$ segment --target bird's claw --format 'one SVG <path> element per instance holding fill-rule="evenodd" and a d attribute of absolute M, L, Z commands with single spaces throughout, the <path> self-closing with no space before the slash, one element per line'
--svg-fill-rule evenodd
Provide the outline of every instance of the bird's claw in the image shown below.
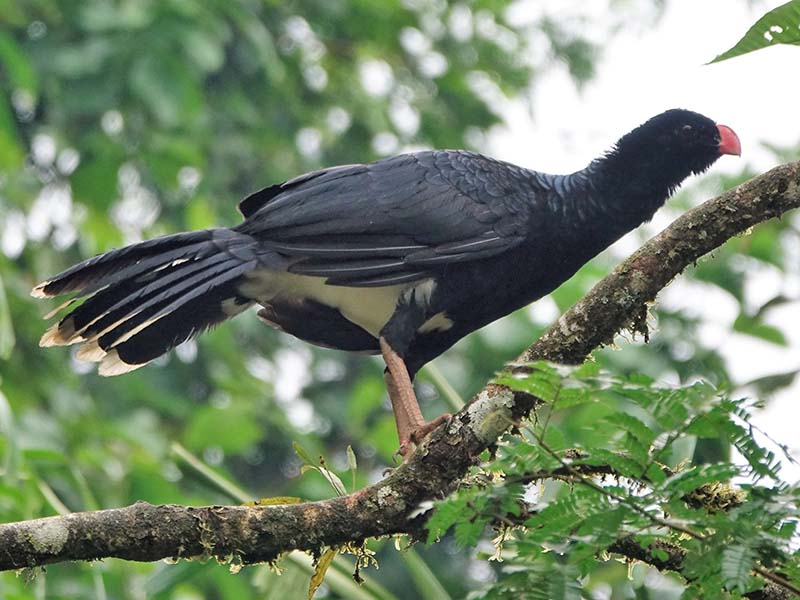
<path fill-rule="evenodd" d="M 417 445 L 430 433 L 444 423 L 449 423 L 452 419 L 452 413 L 445 413 L 431 421 L 423 424 L 412 431 L 409 435 L 408 439 L 401 440 L 399 447 L 392 455 L 392 460 L 395 461 L 398 457 L 402 457 L 402 463 L 407 462 L 410 458 Z"/>
<path fill-rule="evenodd" d="M 430 433 L 439 427 L 439 426 L 452 420 L 452 413 L 443 413 L 443 414 L 429 422 L 425 423 L 410 433 L 410 441 L 415 445 L 419 443 Z"/>

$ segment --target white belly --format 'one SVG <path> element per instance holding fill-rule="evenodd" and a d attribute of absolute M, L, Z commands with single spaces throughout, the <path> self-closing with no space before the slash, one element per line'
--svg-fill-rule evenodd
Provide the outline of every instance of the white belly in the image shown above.
<path fill-rule="evenodd" d="M 338 309 L 345 318 L 358 325 L 377 338 L 381 330 L 394 312 L 401 296 L 415 292 L 415 301 L 428 304 L 435 285 L 432 280 L 381 287 L 362 287 L 356 288 L 326 285 L 323 278 L 274 271 L 260 270 L 248 274 L 248 281 L 239 286 L 242 294 L 264 305 L 279 299 L 298 297 L 310 298 L 325 305 Z M 420 331 L 429 331 L 433 329 L 449 329 L 453 324 L 443 315 L 438 313 L 420 327 Z"/>

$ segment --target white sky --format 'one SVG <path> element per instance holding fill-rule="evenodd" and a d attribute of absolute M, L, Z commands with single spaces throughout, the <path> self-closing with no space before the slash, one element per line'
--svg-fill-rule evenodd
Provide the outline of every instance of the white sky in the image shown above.
<path fill-rule="evenodd" d="M 764 12 L 783 3 L 779 1 L 758 2 L 756 8 L 749 8 L 744 0 L 704 0 L 700 2 L 672 1 L 656 28 L 648 31 L 620 32 L 609 43 L 597 68 L 597 77 L 577 93 L 565 69 L 554 71 L 537 82 L 535 93 L 535 114 L 531 115 L 525 101 L 512 102 L 503 112 L 512 127 L 499 131 L 491 138 L 491 149 L 496 156 L 544 171 L 568 172 L 581 167 L 632 128 L 666 109 L 680 107 L 697 111 L 734 128 L 742 142 L 744 160 L 761 169 L 771 167 L 775 161 L 758 146 L 762 140 L 781 145 L 797 144 L 800 139 L 797 116 L 798 94 L 797 70 L 800 54 L 796 47 L 778 46 L 712 65 L 703 64 L 733 45 Z M 568 0 L 530 0 L 529 11 L 556 14 L 572 3 Z M 714 169 L 737 172 L 742 165 L 734 159 L 726 159 L 715 165 Z M 603 7 L 607 2 L 583 2 L 584 6 Z"/>
<path fill-rule="evenodd" d="M 726 0 L 676 1 L 669 2 L 665 15 L 652 30 L 622 31 L 611 40 L 597 66 L 597 77 L 578 93 L 564 68 L 537 81 L 533 115 L 524 99 L 512 102 L 502 111 L 508 125 L 496 129 L 490 137 L 489 153 L 499 158 L 546 172 L 570 172 L 582 167 L 630 129 L 668 108 L 680 107 L 698 111 L 735 129 L 742 143 L 743 158 L 723 157 L 712 169 L 717 172 L 737 173 L 746 164 L 761 172 L 777 164 L 775 158 L 760 146 L 760 141 L 786 147 L 800 146 L 800 120 L 798 114 L 800 47 L 779 46 L 712 65 L 703 64 L 733 45 L 760 16 L 784 1 L 747 2 Z M 800 367 L 800 303 L 794 303 L 772 313 L 770 320 L 788 332 L 792 347 L 785 349 L 729 332 L 736 314 L 730 299 L 693 292 L 679 281 L 662 295 L 662 301 L 690 310 L 702 309 L 712 323 L 699 332 L 706 344 L 720 347 L 739 383 L 765 374 L 783 372 Z M 757 419 L 758 425 L 780 442 L 788 445 L 800 457 L 800 381 L 774 399 Z M 608 2 L 579 3 L 571 0 L 530 0 L 514 13 L 516 18 L 533 18 L 541 14 L 592 13 L 592 19 L 604 19 Z M 800 281 L 766 271 L 753 276 L 748 292 L 764 301 L 781 289 L 800 299 Z M 786 477 L 800 479 L 800 466 L 786 465 Z"/>

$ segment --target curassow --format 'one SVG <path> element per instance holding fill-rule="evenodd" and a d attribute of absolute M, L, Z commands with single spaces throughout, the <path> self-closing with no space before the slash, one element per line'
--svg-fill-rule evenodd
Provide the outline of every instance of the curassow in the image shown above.
<path fill-rule="evenodd" d="M 31 294 L 39 298 L 71 293 L 82 302 L 42 336 L 41 346 L 81 343 L 77 358 L 99 362 L 100 375 L 117 375 L 142 366 L 195 335 L 259 303 L 259 315 L 265 323 L 314 344 L 354 352 L 382 354 L 387 366 L 385 377 L 396 420 L 402 455 L 406 456 L 413 445 L 447 416 L 424 422 L 411 383 L 420 368 L 469 333 L 551 292 L 603 249 L 650 218 L 689 174 L 703 172 L 724 154 L 740 155 L 740 142 L 732 129 L 691 111 L 676 109 L 659 114 L 621 138 L 610 150 L 583 169 L 568 175 L 543 174 L 468 151 L 426 151 L 401 155 L 366 164 L 338 166 L 311 172 L 251 194 L 238 205 L 245 219 L 239 226 L 174 234 L 138 243 L 91 258 L 36 286 Z"/>

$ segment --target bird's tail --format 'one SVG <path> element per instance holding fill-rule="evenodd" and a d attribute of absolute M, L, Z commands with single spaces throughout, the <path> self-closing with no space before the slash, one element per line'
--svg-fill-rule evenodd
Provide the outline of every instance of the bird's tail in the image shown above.
<path fill-rule="evenodd" d="M 77 358 L 98 363 L 100 375 L 116 375 L 138 368 L 198 333 L 246 309 L 252 302 L 239 294 L 238 286 L 245 274 L 257 265 L 255 241 L 248 236 L 226 229 L 211 229 L 165 236 L 111 251 L 87 260 L 36 286 L 31 293 L 34 297 L 48 297 L 71 293 L 76 294 L 45 318 L 82 299 L 82 303 L 49 329 L 40 340 L 41 347 L 81 343 Z"/>

